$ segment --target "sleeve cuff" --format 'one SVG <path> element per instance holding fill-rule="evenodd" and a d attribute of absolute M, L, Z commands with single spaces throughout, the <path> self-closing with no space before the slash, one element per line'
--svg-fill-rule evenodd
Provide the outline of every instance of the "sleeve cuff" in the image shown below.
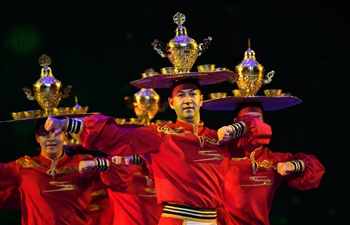
<path fill-rule="evenodd" d="M 231 125 L 229 125 L 233 131 L 231 135 L 232 138 L 236 138 L 240 137 L 244 135 L 246 131 L 246 124 L 242 121 L 240 121 Z"/>
<path fill-rule="evenodd" d="M 110 163 L 108 159 L 100 158 L 96 158 L 94 159 L 95 163 L 94 171 L 99 172 L 104 172 L 108 171 L 110 167 Z"/>
<path fill-rule="evenodd" d="M 67 132 L 76 134 L 80 134 L 83 129 L 83 125 L 84 127 L 82 120 L 70 118 L 71 117 L 66 117 L 66 123 L 63 129 Z"/>

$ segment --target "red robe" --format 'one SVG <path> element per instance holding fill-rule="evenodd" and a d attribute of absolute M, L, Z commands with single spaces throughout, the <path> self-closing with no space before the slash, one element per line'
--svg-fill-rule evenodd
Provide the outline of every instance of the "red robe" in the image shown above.
<path fill-rule="evenodd" d="M 146 225 L 157 225 L 162 212 L 163 205 L 157 204 L 156 194 L 154 188 L 154 180 L 150 177 L 141 173 L 142 167 L 137 165 L 131 165 L 128 167 L 133 169 L 130 172 L 130 177 L 133 178 L 131 184 L 125 189 L 120 189 L 114 182 L 114 178 L 109 176 L 110 174 L 106 173 L 102 176 L 102 180 L 110 185 L 108 189 L 109 196 L 111 204 L 114 209 L 114 224 L 123 225 Z"/>
<path fill-rule="evenodd" d="M 314 155 L 309 155 L 300 152 L 295 154 L 280 152 L 274 152 L 265 147 L 257 147 L 260 145 L 264 145 L 269 143 L 272 132 L 270 126 L 264 126 L 266 136 L 253 135 L 249 137 L 249 135 L 235 140 L 237 147 L 235 152 L 237 157 L 232 159 L 230 163 L 230 168 L 225 178 L 224 193 L 224 205 L 219 209 L 218 218 L 219 225 L 269 225 L 269 215 L 273 202 L 275 191 L 283 181 L 288 182 L 289 186 L 298 190 L 310 190 L 318 187 L 325 170 L 323 166 Z M 298 159 L 303 160 L 305 167 L 304 173 L 292 173 L 286 176 L 281 176 L 273 168 L 280 162 L 284 162 Z M 259 128 L 259 133 L 264 128 Z"/>
<path fill-rule="evenodd" d="M 99 178 L 94 184 L 93 191 L 91 194 L 92 198 L 91 199 L 91 204 L 89 208 L 88 215 L 91 219 L 91 220 L 88 225 L 113 225 L 114 213 L 114 211 L 109 199 L 108 192 L 108 188 Z"/>
<path fill-rule="evenodd" d="M 12 186 L 4 190 L 0 191 L 0 208 L 3 209 L 15 210 L 19 210 L 21 209 L 20 198 L 20 194 L 16 187 L 14 186 Z"/>
<path fill-rule="evenodd" d="M 80 139 L 83 147 L 87 149 L 97 149 L 109 155 L 134 155 L 150 153 L 152 164 L 152 169 L 155 180 L 155 187 L 158 203 L 169 202 L 181 204 L 199 208 L 215 209 L 222 203 L 222 187 L 225 175 L 229 167 L 230 155 L 226 146 L 217 146 L 217 131 L 209 129 L 202 124 L 196 125 L 178 121 L 174 124 L 168 124 L 145 126 L 130 128 L 116 125 L 115 118 L 97 114 L 84 118 L 84 127 L 80 135 Z"/>
<path fill-rule="evenodd" d="M 22 216 L 21 220 L 22 224 L 31 225 L 46 225 L 50 224 L 71 225 L 87 225 L 89 221 L 88 212 L 91 200 L 91 195 L 93 188 L 93 184 L 100 174 L 95 172 L 78 173 L 78 165 L 81 160 L 91 159 L 91 156 L 78 154 L 73 156 L 69 156 L 65 154 L 60 159 L 55 160 L 56 164 L 51 160 L 41 154 L 35 157 L 24 156 L 15 161 L 0 164 L 0 192 L 12 188 L 14 192 L 19 192 L 20 198 Z M 123 183 L 125 177 L 120 176 L 118 182 Z"/>
<path fill-rule="evenodd" d="M 125 127 L 117 125 L 114 118 L 98 114 L 83 118 L 84 123 L 84 127 L 80 135 L 80 140 L 84 148 L 92 150 L 97 149 L 109 155 L 149 155 L 152 163 L 148 165 L 152 171 L 152 175 L 155 180 L 155 187 L 158 205 L 167 202 L 198 208 L 207 209 L 217 209 L 222 203 L 222 196 L 224 177 L 228 170 L 231 157 L 228 146 L 234 142 L 232 141 L 219 146 L 217 144 L 218 139 L 216 130 L 212 130 L 206 127 L 201 123 L 197 125 L 189 123 L 178 121 L 174 124 L 165 123 L 160 125 L 155 125 L 136 127 Z M 251 126 L 262 121 L 257 117 L 248 115 L 241 118 L 247 126 L 247 136 L 251 137 L 250 131 L 250 127 L 257 128 L 261 126 Z M 182 224 L 184 220 L 161 216 L 158 224 Z"/>

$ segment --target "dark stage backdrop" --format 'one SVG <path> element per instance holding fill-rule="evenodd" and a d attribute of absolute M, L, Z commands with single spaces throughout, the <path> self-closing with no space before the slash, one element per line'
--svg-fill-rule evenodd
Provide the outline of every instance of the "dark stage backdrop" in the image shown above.
<path fill-rule="evenodd" d="M 38 63 L 38 58 L 43 54 L 49 55 L 52 60 L 51 68 L 54 76 L 62 82 L 63 86 L 72 85 L 73 89 L 68 98 L 62 99 L 59 107 L 75 106 L 74 96 L 78 97 L 80 106 L 89 106 L 89 112 L 99 112 L 116 117 L 130 118 L 135 116 L 134 112 L 126 107 L 123 96 L 131 96 L 139 90 L 128 83 L 133 80 L 140 78 L 145 69 L 152 68 L 159 72 L 160 68 L 171 66 L 169 60 L 158 55 L 150 44 L 155 38 L 167 43 L 175 34 L 176 25 L 172 19 L 174 13 L 180 12 L 186 15 L 185 25 L 189 35 L 199 43 L 208 36 L 214 38 L 208 50 L 198 58 L 192 70 L 201 64 L 214 64 L 232 69 L 242 61 L 250 37 L 251 47 L 255 52 L 258 62 L 264 66 L 267 72 L 275 70 L 275 75 L 271 83 L 263 86 L 261 90 L 271 88 L 280 88 L 302 99 L 302 104 L 283 110 L 265 113 L 265 120 L 274 128 L 270 148 L 274 151 L 290 152 L 295 153 L 299 151 L 316 155 L 326 168 L 326 172 L 318 189 L 304 192 L 297 191 L 284 184 L 277 190 L 271 214 L 271 225 L 340 224 L 341 216 L 350 212 L 348 190 L 346 186 L 348 174 L 342 176 L 342 166 L 346 165 L 347 145 L 341 144 L 342 136 L 336 125 L 340 123 L 340 107 L 350 101 L 334 97 L 340 90 L 332 82 L 335 76 L 331 63 L 333 55 L 346 54 L 341 51 L 337 54 L 331 46 L 336 42 L 344 41 L 336 38 L 335 26 L 340 23 L 341 13 L 335 9 L 342 7 L 320 3 L 314 5 L 290 1 L 258 2 L 244 1 L 203 0 L 196 1 L 90 1 L 79 3 L 67 3 L 60 1 L 0 1 L 1 18 L 0 23 L 1 52 L 0 57 L 1 98 L 0 105 L 0 120 L 11 120 L 10 112 L 15 112 L 39 108 L 37 102 L 28 100 L 22 90 L 25 87 L 32 88 L 33 83 L 39 79 L 41 68 Z M 38 146 L 35 142 L 33 124 L 24 123 L 0 124 L 1 136 L 3 145 L 0 152 L 0 162 L 6 162 L 24 155 L 36 155 Z M 217 128 L 232 121 L 234 116 L 232 112 L 222 111 L 212 112 L 201 109 L 201 116 L 207 126 Z M 0 224 L 20 224 L 20 211 L 0 210 Z M 203 89 L 204 98 L 208 100 L 210 92 L 223 91 L 232 96 L 231 90 L 238 86 L 228 83 L 208 86 Z M 169 108 L 158 114 L 155 119 L 176 120 L 174 112 Z M 157 91 L 163 102 L 167 100 L 168 91 L 161 89 Z"/>

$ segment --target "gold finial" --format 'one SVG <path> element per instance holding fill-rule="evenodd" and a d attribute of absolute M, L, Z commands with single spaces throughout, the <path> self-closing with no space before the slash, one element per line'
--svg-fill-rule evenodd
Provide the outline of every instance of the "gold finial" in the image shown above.
<path fill-rule="evenodd" d="M 43 67 L 48 67 L 51 63 L 51 58 L 45 54 L 43 54 L 39 59 L 39 65 L 41 65 Z"/>
<path fill-rule="evenodd" d="M 75 102 L 76 106 L 79 106 L 78 102 L 78 98 L 76 94 L 75 97 Z"/>
<path fill-rule="evenodd" d="M 158 54 L 169 59 L 172 64 L 174 68 L 174 73 L 189 73 L 198 56 L 202 55 L 208 48 L 212 40 L 210 36 L 208 38 L 204 39 L 202 43 L 198 44 L 195 40 L 187 35 L 187 29 L 183 24 L 186 19 L 185 15 L 179 12 L 177 12 L 173 17 L 173 21 L 178 25 L 175 31 L 175 37 L 166 44 L 163 42 L 156 39 L 151 44 Z"/>
<path fill-rule="evenodd" d="M 179 26 L 183 25 L 186 19 L 185 15 L 179 12 L 177 12 L 173 17 L 173 19 L 174 23 L 178 25 Z"/>
<path fill-rule="evenodd" d="M 78 113 L 80 113 L 82 110 L 82 105 L 81 107 L 78 103 L 78 98 L 76 94 L 75 96 L 75 106 L 73 108 L 73 112 Z"/>
<path fill-rule="evenodd" d="M 141 74 L 142 79 L 143 78 L 152 76 L 160 74 L 152 69 L 154 68 L 148 68 L 150 69 L 146 69 L 144 73 Z"/>

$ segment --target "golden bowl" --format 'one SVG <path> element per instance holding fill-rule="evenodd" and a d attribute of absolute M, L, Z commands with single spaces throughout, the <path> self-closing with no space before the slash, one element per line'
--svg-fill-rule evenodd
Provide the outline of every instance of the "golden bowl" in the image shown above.
<path fill-rule="evenodd" d="M 42 110 L 27 110 L 29 111 L 25 111 L 23 112 L 25 116 L 25 118 L 34 118 L 42 116 L 43 113 Z"/>
<path fill-rule="evenodd" d="M 230 70 L 225 67 L 218 67 L 214 69 L 216 70 L 214 71 L 227 71 Z"/>
<path fill-rule="evenodd" d="M 241 97 L 242 95 L 242 93 L 240 89 L 233 89 L 232 92 L 235 97 Z"/>
<path fill-rule="evenodd" d="M 83 106 L 85 107 L 80 106 L 82 107 L 73 107 L 72 112 L 76 114 L 80 114 L 87 113 L 89 108 L 88 106 Z"/>
<path fill-rule="evenodd" d="M 12 112 L 11 115 L 14 120 L 23 119 L 21 118 L 26 118 L 25 114 L 22 110 L 22 112 Z"/>
<path fill-rule="evenodd" d="M 129 118 L 130 122 L 130 124 L 141 124 L 142 120 L 138 118 Z"/>
<path fill-rule="evenodd" d="M 172 123 L 172 120 L 156 120 L 155 123 L 157 125 L 159 125 L 163 123 Z"/>
<path fill-rule="evenodd" d="M 80 143 L 80 139 L 79 135 L 73 133 L 69 133 L 69 134 L 72 138 L 74 141 L 75 145 L 76 144 Z M 71 140 L 70 140 L 71 144 L 73 141 Z"/>
<path fill-rule="evenodd" d="M 210 93 L 209 95 L 210 99 L 215 99 L 224 98 L 228 95 L 227 94 L 226 92 L 216 92 L 214 93 Z"/>
<path fill-rule="evenodd" d="M 203 64 L 205 65 L 201 65 L 197 66 L 198 72 L 211 72 L 215 71 L 215 69 L 216 65 L 214 64 Z"/>
<path fill-rule="evenodd" d="M 265 96 L 272 97 L 276 97 L 281 96 L 282 92 L 282 89 L 268 89 L 264 90 L 264 92 Z"/>
<path fill-rule="evenodd" d="M 124 124 L 126 122 L 126 118 L 115 118 L 116 123 L 120 125 Z"/>
<path fill-rule="evenodd" d="M 290 93 L 282 93 L 281 96 L 292 96 L 292 94 Z"/>
<path fill-rule="evenodd" d="M 160 69 L 162 75 L 163 74 L 174 74 L 174 67 L 165 67 Z"/>
<path fill-rule="evenodd" d="M 63 144 L 65 145 L 76 144 L 76 142 L 73 138 L 69 138 L 65 141 L 64 142 Z M 77 144 L 79 144 L 78 142 Z"/>
<path fill-rule="evenodd" d="M 60 108 L 56 108 L 53 110 L 54 114 L 61 115 L 69 114 L 71 113 L 71 109 L 68 107 L 58 107 Z"/>

